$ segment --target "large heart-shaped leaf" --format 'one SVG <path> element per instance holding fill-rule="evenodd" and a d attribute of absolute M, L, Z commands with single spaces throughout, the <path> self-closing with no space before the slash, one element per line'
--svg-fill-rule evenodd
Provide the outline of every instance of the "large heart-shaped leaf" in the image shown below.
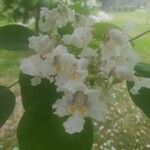
<path fill-rule="evenodd" d="M 150 89 L 145 88 L 141 88 L 141 91 L 140 89 L 139 94 L 135 95 L 131 94 L 130 90 L 129 92 L 132 99 L 136 105 L 137 106 L 149 117 L 150 117 Z M 132 88 L 133 84 L 132 82 L 128 82 L 127 85 L 129 90 Z"/>
<path fill-rule="evenodd" d="M 144 88 L 144 87 L 140 89 L 139 94 L 135 95 L 131 94 L 130 89 L 133 87 L 134 83 L 132 82 L 127 82 L 127 86 L 131 97 L 136 105 L 149 117 L 150 117 L 150 89 L 146 88 Z M 135 75 L 139 76 L 140 77 L 150 78 L 150 64 L 142 63 L 138 63 L 135 67 Z"/>
<path fill-rule="evenodd" d="M 15 50 L 27 50 L 29 49 L 28 44 L 28 38 L 33 35 L 33 33 L 29 28 L 19 25 L 5 25 L 7 26 L 0 27 L 0 49 Z"/>
<path fill-rule="evenodd" d="M 139 62 L 141 63 L 138 63 L 135 67 L 135 71 L 136 71 L 135 75 L 138 76 L 145 77 L 146 78 L 150 78 L 150 64 Z"/>
<path fill-rule="evenodd" d="M 8 120 L 9 116 L 12 114 L 15 104 L 15 95 L 7 88 L 3 86 L 0 86 L 0 127 L 2 127 L 4 123 Z"/>
<path fill-rule="evenodd" d="M 52 105 L 57 100 L 55 99 L 60 98 L 62 97 L 62 93 L 57 93 L 56 91 L 56 87 L 54 84 L 50 84 L 48 80 L 44 79 L 43 79 L 41 84 L 37 86 L 33 87 L 30 81 L 32 77 L 21 73 L 20 76 L 20 84 L 23 103 L 25 110 L 25 112 L 19 124 L 17 133 L 19 144 L 21 150 L 34 150 L 32 149 L 41 150 L 91 150 L 93 141 L 93 127 L 90 119 L 87 118 L 85 123 L 84 130 L 80 133 L 76 133 L 72 135 L 66 133 L 62 125 L 63 121 L 66 120 L 66 116 L 65 118 L 60 118 L 57 116 L 53 114 Z"/>
<path fill-rule="evenodd" d="M 91 121 L 87 118 L 84 126 L 84 130 L 79 133 L 76 133 L 72 135 L 65 132 L 65 131 L 62 125 L 64 119 L 62 119 L 51 113 L 46 112 L 42 111 L 25 111 L 25 112 L 19 124 L 17 132 L 17 136 L 18 138 L 20 150 L 71 150 L 90 150 L 92 149 L 93 139 L 93 129 Z"/>
<path fill-rule="evenodd" d="M 21 92 L 23 105 L 25 110 L 41 110 L 41 109 L 49 111 L 51 109 L 51 105 L 55 102 L 57 98 L 61 98 L 62 94 L 63 93 L 57 93 L 56 90 L 56 86 L 54 84 L 50 84 L 48 79 L 42 79 L 42 83 L 36 86 L 32 86 L 31 83 L 31 79 L 34 78 L 30 76 L 22 73 L 20 73 L 19 83 L 20 83 Z"/>

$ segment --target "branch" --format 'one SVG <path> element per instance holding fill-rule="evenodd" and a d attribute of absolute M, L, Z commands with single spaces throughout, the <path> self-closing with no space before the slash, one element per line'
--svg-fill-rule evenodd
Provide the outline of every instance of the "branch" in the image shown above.
<path fill-rule="evenodd" d="M 18 81 L 14 82 L 12 85 L 8 86 L 9 89 L 13 87 L 14 86 L 19 83 L 19 79 Z"/>
<path fill-rule="evenodd" d="M 36 9 L 35 23 L 35 30 L 38 35 L 39 31 L 39 25 L 40 13 L 40 9 L 42 4 L 42 0 L 40 0 L 38 4 L 37 5 L 37 9 L 36 7 L 37 11 Z"/>
<path fill-rule="evenodd" d="M 139 38 L 140 38 L 145 35 L 149 33 L 150 33 L 150 30 L 148 30 L 144 32 L 131 39 L 130 38 L 130 42 L 132 42 L 138 39 Z"/>

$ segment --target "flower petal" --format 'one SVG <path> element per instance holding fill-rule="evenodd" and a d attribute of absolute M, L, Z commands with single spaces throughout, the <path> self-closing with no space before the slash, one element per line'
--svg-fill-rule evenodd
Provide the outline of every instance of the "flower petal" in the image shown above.
<path fill-rule="evenodd" d="M 72 116 L 65 122 L 63 124 L 64 127 L 66 132 L 70 134 L 76 133 L 77 132 L 81 132 L 83 130 L 85 121 L 83 118 L 79 117 L 76 115 L 74 116 Z"/>

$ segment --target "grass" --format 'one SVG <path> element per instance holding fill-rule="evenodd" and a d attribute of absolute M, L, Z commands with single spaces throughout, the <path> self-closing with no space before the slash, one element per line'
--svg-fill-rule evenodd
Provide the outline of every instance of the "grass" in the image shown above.
<path fill-rule="evenodd" d="M 126 90 L 125 85 L 120 85 L 116 90 L 117 94 L 115 95 L 116 101 L 115 105 L 110 108 L 110 114 L 106 118 L 106 122 L 96 123 L 95 121 L 95 142 L 93 146 L 93 150 L 132 150 L 139 149 L 148 150 L 150 146 L 150 136 L 149 132 L 150 126 L 150 121 L 134 104 L 130 98 Z M 19 63 L 22 58 L 30 55 L 30 51 L 14 51 L 0 50 L 0 85 L 4 85 L 8 86 L 17 80 L 19 75 Z M 130 21 L 134 21 L 137 26 L 131 33 L 132 38 L 140 33 L 145 31 L 150 28 L 150 19 L 149 24 L 145 24 L 146 16 L 146 12 L 143 10 L 138 10 L 135 12 L 129 12 L 123 13 L 113 14 L 114 18 L 113 23 L 121 27 L 123 27 L 126 23 Z M 16 143 L 15 132 L 16 134 L 16 126 L 18 118 L 22 115 L 16 112 L 22 112 L 20 105 L 20 101 L 17 101 L 18 105 L 14 113 L 0 132 L 0 150 L 12 150 Z M 150 62 L 150 34 L 147 34 L 134 42 L 134 46 L 135 50 L 139 53 L 142 58 L 142 62 Z M 0 24 L 2 25 L 7 24 L 5 21 L 1 21 Z M 16 86 L 17 92 L 20 86 Z M 4 131 L 4 136 L 1 135 Z M 19 95 L 19 93 L 16 94 Z"/>

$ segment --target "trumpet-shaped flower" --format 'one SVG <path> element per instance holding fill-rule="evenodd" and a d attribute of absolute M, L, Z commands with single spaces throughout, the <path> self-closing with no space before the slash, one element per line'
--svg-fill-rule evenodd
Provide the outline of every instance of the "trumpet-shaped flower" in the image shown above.
<path fill-rule="evenodd" d="M 56 43 L 56 40 L 54 39 L 50 39 L 48 35 L 44 35 L 40 34 L 39 36 L 33 36 L 29 38 L 29 48 L 34 49 L 39 55 L 43 55 L 51 51 L 53 51 L 51 50 L 55 47 Z"/>
<path fill-rule="evenodd" d="M 59 92 L 63 87 L 70 85 L 70 83 L 77 82 L 83 82 L 85 79 L 88 73 L 87 69 L 88 65 L 88 60 L 84 58 L 80 59 L 79 60 L 74 57 L 76 56 L 69 54 L 71 55 L 64 55 L 61 62 L 62 64 L 61 63 L 62 68 L 62 72 L 55 77 L 56 82 L 55 83 L 58 87 Z"/>
<path fill-rule="evenodd" d="M 77 132 L 81 132 L 83 130 L 85 121 L 84 118 L 77 115 L 75 115 L 70 117 L 69 118 L 65 123 L 64 121 L 63 125 L 64 127 L 66 132 L 70 134 L 73 134 Z"/>
<path fill-rule="evenodd" d="M 69 45 L 73 45 L 78 48 L 82 48 L 85 47 L 91 42 L 92 38 L 92 32 L 91 28 L 85 27 L 79 27 L 75 28 L 75 29 L 72 35 L 64 35 L 62 39 L 65 43 L 65 44 Z"/>
<path fill-rule="evenodd" d="M 31 81 L 31 85 L 34 86 L 39 85 L 41 82 L 41 77 L 37 76 L 36 76 L 32 78 Z"/>
<path fill-rule="evenodd" d="M 120 30 L 116 29 L 112 29 L 109 31 L 109 35 L 108 35 L 110 39 L 114 40 L 117 44 L 121 46 L 129 42 L 129 36 L 127 34 Z"/>
<path fill-rule="evenodd" d="M 51 10 L 46 9 L 48 8 L 43 7 L 41 10 L 40 15 L 41 13 L 41 18 L 44 18 L 44 20 L 40 25 L 41 30 L 44 32 L 54 32 L 54 31 L 56 32 L 58 26 L 60 28 L 64 26 L 69 22 L 71 22 L 71 23 L 76 21 L 75 17 L 75 13 L 72 9 L 62 6 L 57 7 L 59 8 L 55 8 Z"/>
<path fill-rule="evenodd" d="M 63 125 L 66 131 L 67 132 L 71 134 L 76 133 L 74 132 L 79 132 L 83 129 L 84 125 L 84 117 L 90 117 L 98 121 L 100 121 L 104 119 L 104 115 L 105 115 L 107 111 L 106 106 L 104 102 L 100 101 L 100 94 L 98 90 L 90 89 L 87 88 L 84 84 L 80 82 L 74 86 L 74 90 L 66 89 L 64 97 L 62 99 L 58 99 L 54 105 L 53 106 L 54 110 L 55 108 L 55 114 L 56 114 L 61 117 L 68 115 L 72 115 L 69 118 Z"/>
<path fill-rule="evenodd" d="M 23 73 L 33 76 L 36 76 L 44 78 L 49 78 L 51 71 L 52 68 L 50 68 L 50 63 L 48 59 L 44 60 L 38 55 L 36 55 L 38 54 L 34 55 L 29 58 L 25 58 L 21 63 L 20 68 Z"/>
<path fill-rule="evenodd" d="M 65 55 L 69 55 L 66 47 L 62 45 L 58 45 L 53 51 L 50 56 L 49 61 L 50 59 L 51 74 L 52 75 L 56 75 L 62 72 L 62 59 L 63 61 L 62 57 Z"/>
<path fill-rule="evenodd" d="M 134 72 L 134 68 L 135 66 L 140 60 L 138 56 L 134 51 L 132 48 L 131 44 L 129 42 L 129 38 L 126 34 L 121 31 L 117 29 L 112 29 L 109 33 L 109 40 L 104 43 L 101 48 L 101 52 L 102 58 L 101 57 L 102 62 L 101 67 L 100 69 L 107 75 L 108 75 L 113 72 L 114 76 L 117 77 L 127 80 L 131 80 L 133 78 Z"/>

